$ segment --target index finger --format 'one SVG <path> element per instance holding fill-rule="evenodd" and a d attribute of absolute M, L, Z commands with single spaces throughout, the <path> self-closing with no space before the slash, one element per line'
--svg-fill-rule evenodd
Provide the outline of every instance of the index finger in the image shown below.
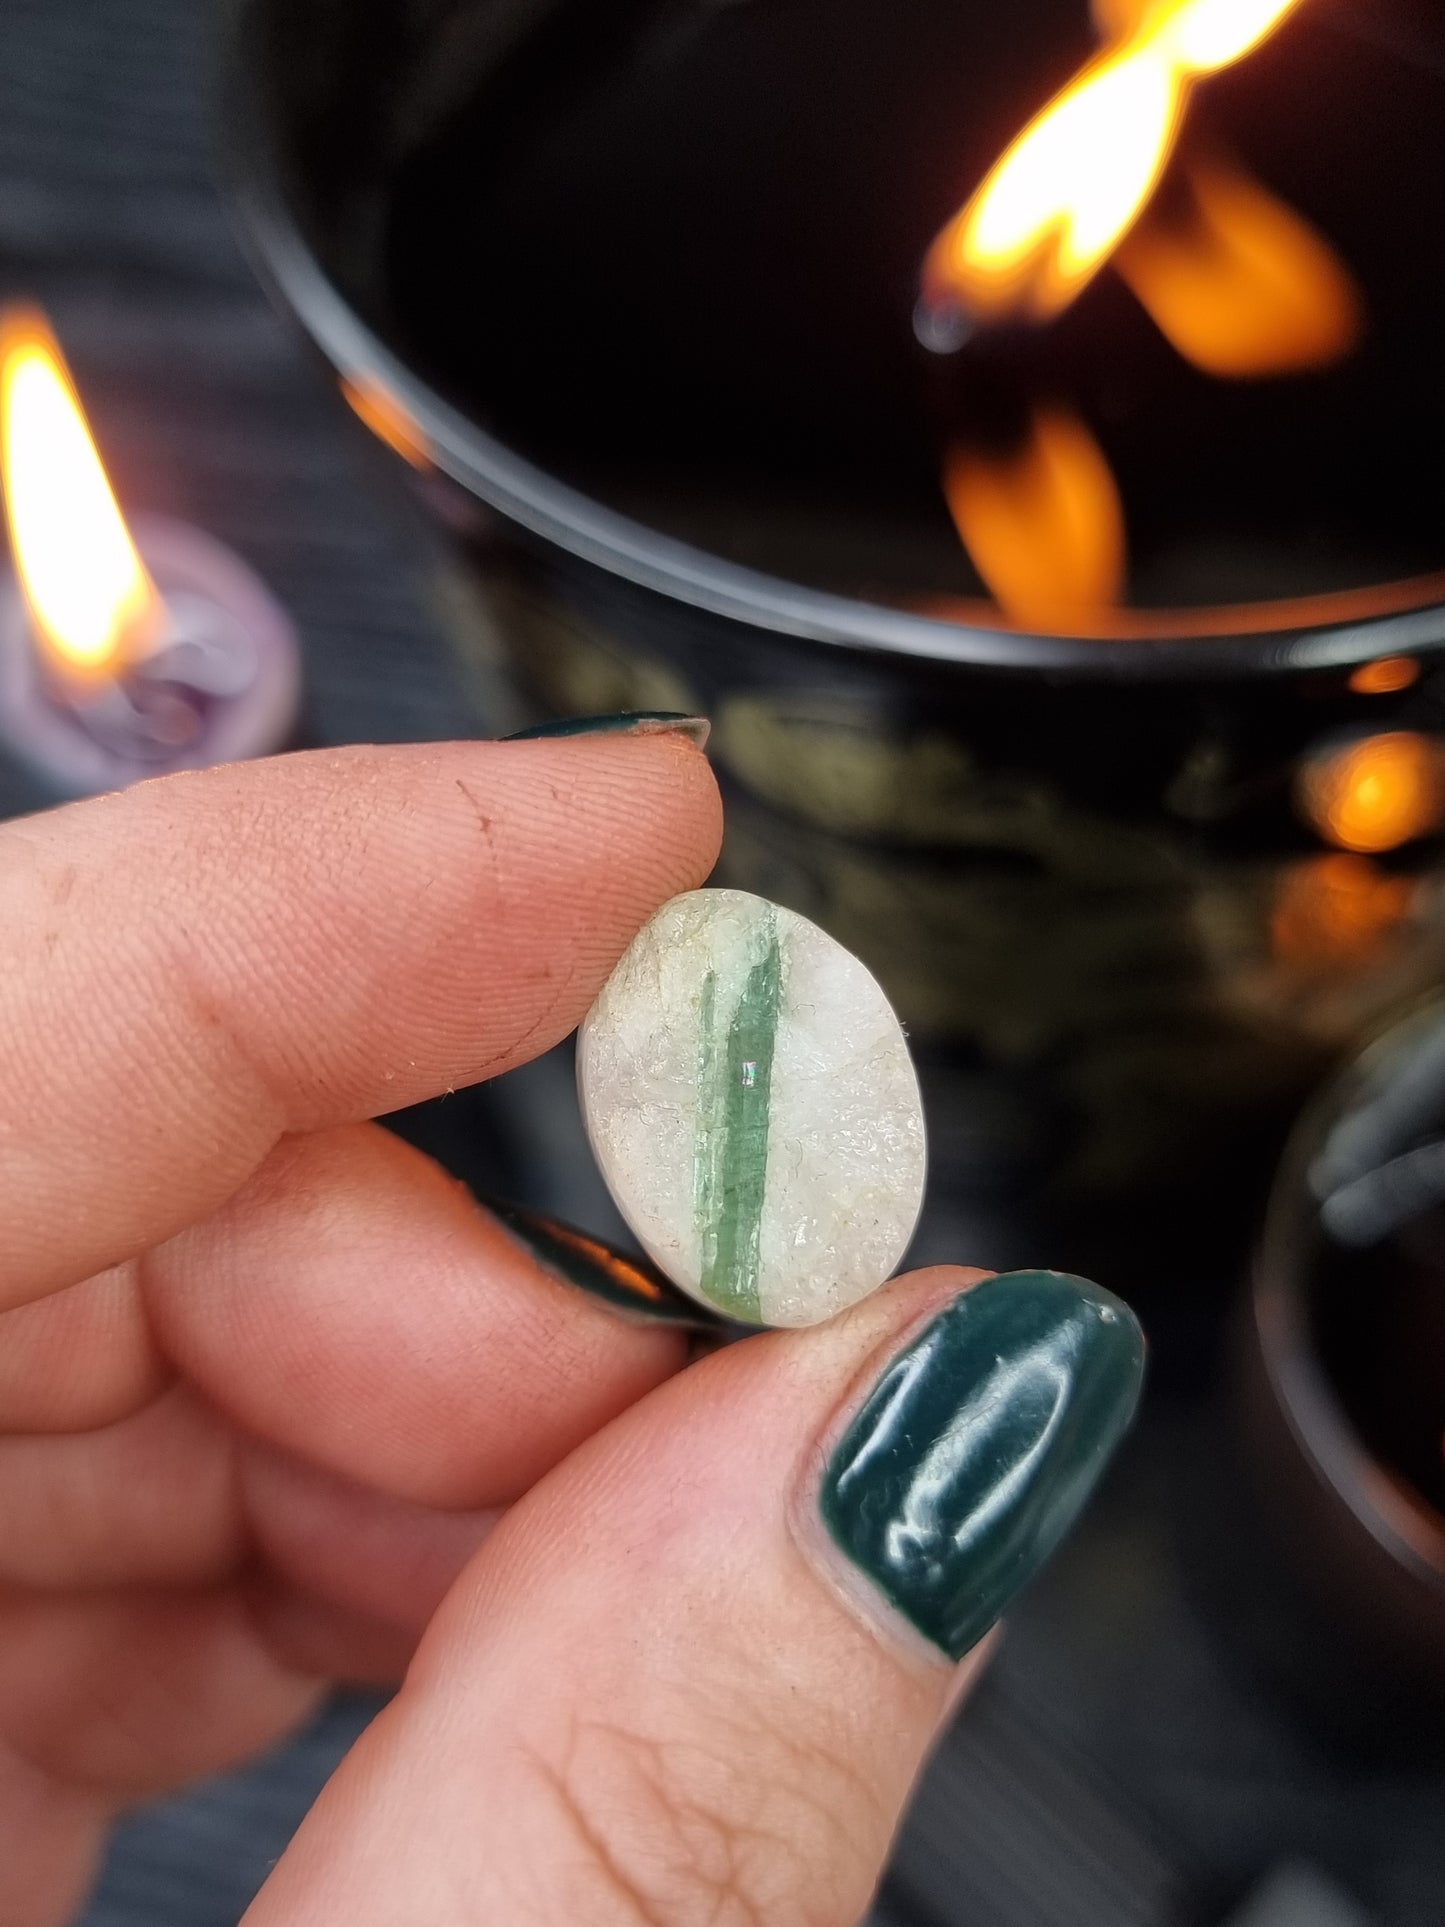
<path fill-rule="evenodd" d="M 23 1302 L 101 1270 L 175 1233 L 229 1197 L 283 1134 L 366 1118 L 504 1071 L 552 1046 L 574 1028 L 632 934 L 659 903 L 702 880 L 716 855 L 721 812 L 708 764 L 682 734 L 323 751 L 167 779 L 7 826 L 0 843 L 0 1306 Z"/>

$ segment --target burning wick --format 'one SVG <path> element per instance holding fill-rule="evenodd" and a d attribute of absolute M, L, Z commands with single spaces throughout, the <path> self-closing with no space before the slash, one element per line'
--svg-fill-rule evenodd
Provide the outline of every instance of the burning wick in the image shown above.
<path fill-rule="evenodd" d="M 267 589 L 236 556 L 196 528 L 158 520 L 127 527 L 94 444 L 77 392 L 54 335 L 39 310 L 15 306 L 0 313 L 0 468 L 17 581 L 0 599 L 0 739 L 63 795 L 98 794 L 150 775 L 263 755 L 284 746 L 295 728 L 300 696 L 299 654 L 292 626 Z"/>
<path fill-rule="evenodd" d="M 937 237 L 924 263 L 921 334 L 946 340 L 948 308 L 961 310 L 955 329 L 1016 316 L 1044 322 L 1063 311 L 1099 271 L 1145 209 L 1174 150 L 1194 81 L 1239 62 L 1273 32 L 1301 0 L 1113 0 L 1106 10 L 1114 41 L 1039 113 L 1001 156 L 970 200 Z"/>

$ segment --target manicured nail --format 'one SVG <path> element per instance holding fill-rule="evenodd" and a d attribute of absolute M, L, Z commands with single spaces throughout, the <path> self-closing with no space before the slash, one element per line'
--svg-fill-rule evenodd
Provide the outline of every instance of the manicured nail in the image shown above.
<path fill-rule="evenodd" d="M 975 1645 L 1059 1545 L 1084 1507 L 1135 1411 L 1143 1377 L 1144 1343 L 1138 1323 L 1126 1305 L 1085 1280 L 1054 1273 L 1026 1272 L 993 1277 L 959 1296 L 890 1364 L 828 1458 L 820 1495 L 821 1515 L 832 1543 L 926 1639 L 956 1661 Z"/>
<path fill-rule="evenodd" d="M 486 1207 L 548 1274 L 607 1303 L 614 1310 L 647 1322 L 711 1332 L 722 1328 L 721 1321 L 681 1292 L 645 1260 L 624 1254 L 598 1239 L 517 1204 L 486 1199 Z"/>
<path fill-rule="evenodd" d="M 638 735 L 677 734 L 688 738 L 700 749 L 705 748 L 712 727 L 708 718 L 663 711 L 649 712 L 645 711 L 558 719 L 518 731 L 503 740 L 514 741 L 569 737 L 596 734 L 623 734 Z"/>

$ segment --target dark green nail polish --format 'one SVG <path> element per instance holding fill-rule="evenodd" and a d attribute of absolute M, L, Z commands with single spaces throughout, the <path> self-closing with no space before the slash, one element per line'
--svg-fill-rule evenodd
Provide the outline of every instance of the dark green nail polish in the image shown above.
<path fill-rule="evenodd" d="M 595 1238 L 519 1205 L 487 1199 L 486 1207 L 549 1274 L 606 1302 L 614 1309 L 650 1322 L 706 1331 L 721 1330 L 721 1321 L 673 1286 L 661 1273 L 645 1261 L 623 1253 Z"/>
<path fill-rule="evenodd" d="M 890 1365 L 834 1450 L 823 1477 L 820 1504 L 825 1525 L 837 1546 L 923 1635 L 956 1660 L 973 1647 L 1066 1536 L 1133 1417 L 1142 1381 L 1145 1343 L 1136 1320 L 1125 1304 L 1087 1281 L 1051 1272 L 1026 1272 L 989 1279 L 959 1297 Z"/>
<path fill-rule="evenodd" d="M 665 711 L 648 712 L 644 711 L 559 719 L 517 731 L 504 740 L 515 741 L 570 737 L 595 734 L 630 734 L 634 735 L 677 734 L 687 737 L 700 748 L 705 748 L 712 726 L 707 718 Z"/>

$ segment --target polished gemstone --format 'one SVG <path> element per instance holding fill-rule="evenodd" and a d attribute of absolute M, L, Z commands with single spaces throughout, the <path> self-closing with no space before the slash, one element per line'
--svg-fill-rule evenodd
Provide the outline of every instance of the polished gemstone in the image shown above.
<path fill-rule="evenodd" d="M 691 892 L 666 904 L 633 940 L 581 1029 L 578 1053 L 579 1085 L 588 1133 L 614 1199 L 649 1256 L 682 1289 L 735 1319 L 792 1327 L 818 1322 L 869 1294 L 893 1273 L 912 1234 L 923 1194 L 925 1154 L 922 1110 L 917 1081 L 899 1022 L 867 968 L 825 933 L 797 914 L 741 891 Z"/>

